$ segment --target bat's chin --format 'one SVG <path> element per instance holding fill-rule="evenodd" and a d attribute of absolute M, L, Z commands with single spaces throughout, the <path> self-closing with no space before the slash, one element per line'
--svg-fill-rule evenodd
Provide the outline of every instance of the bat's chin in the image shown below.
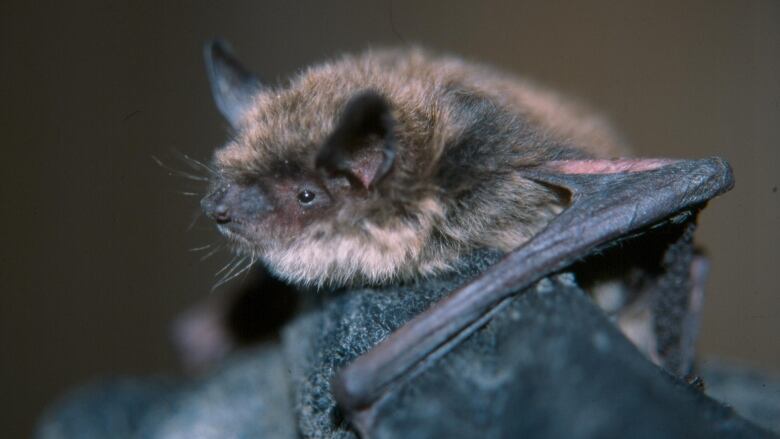
<path fill-rule="evenodd" d="M 245 227 L 239 223 L 232 222 L 230 223 L 217 225 L 218 230 L 230 241 L 241 248 L 250 249 L 255 247 L 254 243 L 247 238 Z"/>

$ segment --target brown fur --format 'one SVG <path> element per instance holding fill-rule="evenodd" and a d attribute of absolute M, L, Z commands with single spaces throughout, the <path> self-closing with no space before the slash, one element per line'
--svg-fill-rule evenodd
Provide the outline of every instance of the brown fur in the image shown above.
<path fill-rule="evenodd" d="M 532 84 L 456 58 L 435 57 L 421 50 L 369 51 L 309 68 L 284 86 L 263 89 L 253 98 L 251 108 L 243 114 L 234 138 L 214 156 L 216 168 L 226 181 L 241 182 L 262 176 L 295 185 L 297 171 L 315 179 L 314 159 L 320 146 L 335 127 L 346 102 L 357 93 L 370 89 L 384 96 L 393 107 L 397 157 L 389 176 L 369 191 L 339 191 L 330 210 L 315 214 L 293 213 L 285 221 L 249 223 L 240 233 L 225 232 L 244 249 L 265 261 L 279 275 L 298 284 L 321 286 L 395 281 L 433 274 L 452 268 L 462 254 L 482 246 L 508 251 L 527 240 L 559 212 L 564 202 L 556 192 L 518 176 L 517 169 L 554 159 L 615 156 L 621 152 L 620 142 L 604 121 L 576 104 Z M 339 182 L 325 182 L 328 187 L 339 189 Z"/>

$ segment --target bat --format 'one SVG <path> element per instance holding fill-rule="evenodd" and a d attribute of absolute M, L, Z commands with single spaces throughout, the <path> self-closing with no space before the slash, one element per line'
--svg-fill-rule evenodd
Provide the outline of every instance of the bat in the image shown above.
<path fill-rule="evenodd" d="M 237 250 L 261 262 L 280 278 L 302 288 L 334 288 L 406 282 L 458 269 L 459 258 L 475 249 L 488 248 L 507 253 L 502 261 L 391 335 L 378 346 L 346 367 L 333 381 L 334 396 L 348 414 L 364 413 L 391 387 L 423 360 L 447 349 L 449 342 L 476 330 L 509 295 L 618 239 L 665 221 L 676 221 L 694 214 L 708 200 L 732 187 L 729 164 L 718 158 L 684 161 L 660 159 L 613 159 L 626 151 L 607 123 L 579 105 L 528 82 L 453 57 L 437 57 L 419 49 L 375 51 L 342 58 L 310 68 L 283 85 L 265 86 L 233 56 L 225 42 L 211 41 L 205 48 L 207 70 L 216 104 L 234 132 L 231 140 L 214 154 L 212 186 L 200 205 Z"/>

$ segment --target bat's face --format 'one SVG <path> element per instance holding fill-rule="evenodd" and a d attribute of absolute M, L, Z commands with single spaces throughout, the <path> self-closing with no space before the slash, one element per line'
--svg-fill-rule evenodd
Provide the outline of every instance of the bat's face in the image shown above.
<path fill-rule="evenodd" d="M 201 202 L 204 212 L 216 222 L 219 230 L 237 246 L 238 250 L 265 261 L 280 275 L 294 281 L 304 283 L 320 283 L 323 278 L 329 283 L 344 283 L 350 280 L 331 278 L 343 270 L 344 258 L 365 259 L 365 243 L 352 242 L 361 238 L 371 216 L 367 212 L 376 201 L 373 188 L 364 187 L 360 178 L 351 174 L 328 171 L 316 165 L 317 154 L 329 135 L 323 130 L 319 135 L 313 130 L 291 129 L 289 125 L 280 131 L 305 133 L 309 139 L 291 139 L 284 133 L 276 133 L 266 127 L 243 131 L 232 141 L 215 154 L 214 165 L 218 175 L 213 182 L 211 191 Z M 364 154 L 361 163 L 365 172 L 376 167 L 382 158 L 381 154 L 374 157 Z M 281 121 L 272 121 L 272 126 L 281 126 Z M 284 142 L 296 142 L 291 147 Z"/>
<path fill-rule="evenodd" d="M 395 157 L 395 119 L 391 105 L 385 97 L 367 87 L 332 84 L 308 84 L 304 81 L 282 89 L 264 89 L 231 58 L 220 44 L 207 48 L 207 61 L 217 104 L 237 132 L 232 140 L 214 154 L 215 175 L 210 192 L 201 202 L 204 212 L 216 222 L 220 231 L 242 252 L 263 261 L 280 276 L 295 283 L 313 285 L 340 285 L 356 283 L 375 283 L 428 271 L 438 269 L 436 258 L 423 258 L 421 244 L 428 240 L 440 209 L 434 199 L 406 186 L 403 201 L 399 200 L 393 174 L 399 174 Z"/>
<path fill-rule="evenodd" d="M 286 247 L 307 229 L 336 215 L 339 209 L 345 209 L 344 200 L 350 191 L 349 187 L 334 179 L 326 179 L 309 164 L 285 161 L 267 170 L 248 167 L 234 161 L 236 155 L 252 154 L 250 145 L 231 145 L 216 154 L 215 164 L 219 174 L 213 183 L 211 191 L 201 202 L 204 212 L 216 222 L 220 231 L 246 252 L 262 258 L 272 250 Z"/>

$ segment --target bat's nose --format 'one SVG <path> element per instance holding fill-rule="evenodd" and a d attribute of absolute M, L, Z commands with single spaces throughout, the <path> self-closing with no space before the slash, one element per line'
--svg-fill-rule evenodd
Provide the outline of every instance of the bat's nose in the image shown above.
<path fill-rule="evenodd" d="M 223 224 L 232 222 L 237 223 L 260 220 L 273 210 L 263 190 L 257 185 L 241 185 L 234 183 L 226 183 L 212 192 L 201 200 L 201 206 L 204 213 L 219 224 Z"/>
<path fill-rule="evenodd" d="M 208 217 L 212 219 L 219 224 L 223 224 L 231 222 L 231 216 L 230 211 L 227 205 L 220 203 L 215 203 L 210 200 L 206 196 L 201 202 L 201 206 L 203 211 Z"/>
<path fill-rule="evenodd" d="M 230 217 L 229 210 L 227 206 L 223 204 L 219 204 L 214 210 L 212 217 L 217 223 L 222 224 L 230 222 L 231 218 Z"/>
<path fill-rule="evenodd" d="M 226 202 L 226 188 L 219 188 L 203 198 L 201 201 L 201 207 L 204 213 L 219 224 L 224 224 L 231 221 L 231 217 L 230 210 Z"/>

